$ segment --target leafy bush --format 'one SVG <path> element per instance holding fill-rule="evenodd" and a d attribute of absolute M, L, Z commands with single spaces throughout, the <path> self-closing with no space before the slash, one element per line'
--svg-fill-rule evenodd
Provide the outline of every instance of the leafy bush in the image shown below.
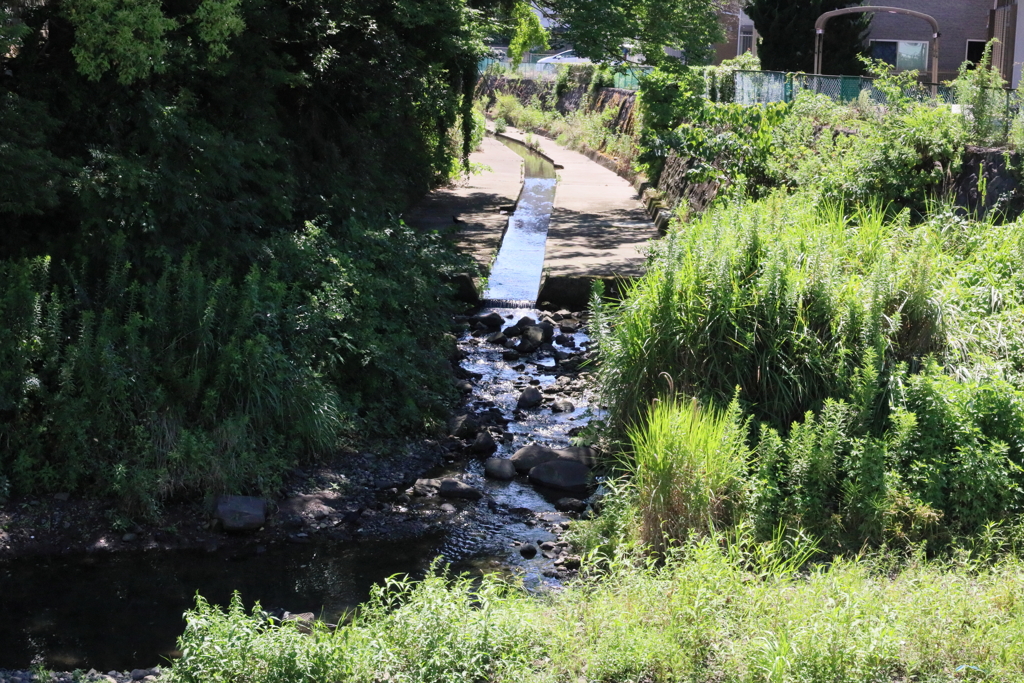
<path fill-rule="evenodd" d="M 826 199 L 855 205 L 874 201 L 910 208 L 925 214 L 929 202 L 947 195 L 960 166 L 965 139 L 961 118 L 950 107 L 908 103 L 878 116 L 870 105 L 866 116 L 853 107 L 836 104 L 826 96 L 805 91 L 798 94 L 791 111 L 775 130 L 772 148 L 776 152 L 767 159 L 771 176 L 781 183 L 819 194 Z"/>
<path fill-rule="evenodd" d="M 638 99 L 642 129 L 638 143 L 638 162 L 650 178 L 659 178 L 665 159 L 672 153 L 689 161 L 691 168 L 687 178 L 696 183 L 715 181 L 727 189 L 722 194 L 759 196 L 773 185 L 768 172 L 769 162 L 775 154 L 773 131 L 786 115 L 787 106 L 779 103 L 758 107 L 748 107 L 731 103 L 731 96 L 719 92 L 732 82 L 734 69 L 745 66 L 743 62 L 715 69 L 691 69 L 684 78 L 678 79 L 656 71 L 643 80 Z"/>
<path fill-rule="evenodd" d="M 983 146 L 1004 144 L 1007 140 L 1009 122 L 1005 120 L 1006 108 L 1008 101 L 1005 82 L 998 70 L 992 66 L 992 56 L 993 40 L 986 45 L 982 58 L 976 66 L 965 61 L 960 67 L 957 78 L 951 83 L 960 106 L 970 143 Z"/>
<path fill-rule="evenodd" d="M 400 224 L 368 227 L 354 220 L 340 228 L 308 224 L 304 231 L 267 242 L 265 258 L 237 277 L 223 262 L 201 262 L 191 253 L 178 260 L 166 255 L 159 279 L 140 277 L 116 250 L 111 270 L 92 286 L 87 261 L 74 270 L 68 286 L 50 272 L 48 259 L 0 262 L 0 310 L 9 323 L 0 334 L 0 444 L 0 470 L 20 492 L 78 489 L 120 497 L 130 513 L 149 515 L 167 498 L 221 491 L 275 492 L 282 472 L 301 458 L 328 453 L 348 438 L 401 432 L 438 418 L 448 397 L 443 339 L 447 292 L 436 271 L 445 272 L 448 256 L 436 237 L 419 237 Z M 405 275 L 400 283 L 386 276 L 397 268 Z"/>

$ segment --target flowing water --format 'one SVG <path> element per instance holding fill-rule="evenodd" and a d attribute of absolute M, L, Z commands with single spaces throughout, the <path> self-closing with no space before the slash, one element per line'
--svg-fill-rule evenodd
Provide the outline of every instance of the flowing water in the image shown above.
<path fill-rule="evenodd" d="M 521 193 L 489 275 L 488 287 L 483 297 L 486 304 L 531 308 L 535 305 L 543 270 L 546 240 L 556 187 L 555 169 L 551 162 L 537 154 L 520 142 L 502 136 L 501 141 L 514 151 L 524 157 L 524 181 Z"/>
<path fill-rule="evenodd" d="M 516 543 L 554 540 L 569 519 L 552 506 L 563 493 L 535 489 L 522 477 L 508 483 L 484 479 L 482 463 L 473 462 L 436 471 L 429 476 L 456 476 L 482 490 L 492 502 L 461 504 L 441 533 L 410 542 L 367 541 L 268 546 L 241 556 L 193 551 L 110 554 L 45 559 L 27 558 L 0 564 L 0 668 L 23 669 L 35 661 L 53 669 L 127 669 L 164 664 L 175 656 L 176 638 L 184 630 L 183 612 L 193 606 L 196 594 L 224 606 L 237 590 L 248 607 L 258 601 L 265 608 L 283 608 L 295 613 L 312 612 L 331 622 L 368 598 L 371 587 L 398 573 L 421 578 L 438 556 L 456 571 L 503 571 L 518 575 L 526 587 L 536 590 L 557 587 L 551 558 L 523 559 L 515 549 Z M 508 143 L 527 159 L 524 187 L 492 272 L 487 297 L 507 304 L 495 309 L 510 327 L 522 314 L 537 318 L 539 312 L 510 306 L 534 305 L 543 262 L 544 244 L 555 186 L 553 165 L 524 147 Z M 514 361 L 503 360 L 504 349 L 467 334 L 459 342 L 466 355 L 461 365 L 477 379 L 469 406 L 478 411 L 495 410 L 512 419 L 520 389 L 531 384 L 543 390 L 555 384 L 560 372 L 551 354 L 533 354 Z M 575 411 L 556 414 L 545 408 L 512 420 L 496 457 L 506 457 L 533 440 L 567 446 L 571 434 L 588 420 L 590 409 L 585 397 L 574 397 Z M 585 333 L 567 334 L 558 350 L 571 353 L 589 344 Z M 412 499 L 409 512 L 446 502 L 438 499 Z"/>

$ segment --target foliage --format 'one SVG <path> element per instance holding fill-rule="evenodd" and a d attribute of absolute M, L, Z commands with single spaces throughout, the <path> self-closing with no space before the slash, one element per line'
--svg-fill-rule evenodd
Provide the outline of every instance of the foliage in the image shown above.
<path fill-rule="evenodd" d="M 906 211 L 893 218 L 878 206 L 848 214 L 835 205 L 814 206 L 814 197 L 774 195 L 765 200 L 721 206 L 671 233 L 655 249 L 647 274 L 627 289 L 623 302 L 602 306 L 593 325 L 601 356 L 600 380 L 614 433 L 642 434 L 648 428 L 647 405 L 661 394 L 666 374 L 672 385 L 712 405 L 728 403 L 737 385 L 745 412 L 764 425 L 757 437 L 757 463 L 751 470 L 750 520 L 762 538 L 780 525 L 802 528 L 823 538 L 827 548 L 856 549 L 863 543 L 945 542 L 954 535 L 976 533 L 988 523 L 1014 517 L 1019 511 L 1024 483 L 1024 422 L 1020 417 L 1022 363 L 1017 320 L 1024 318 L 1016 260 L 1024 242 L 1024 223 L 993 226 L 942 214 L 911 227 Z M 640 495 L 638 510 L 650 503 Z"/>
<path fill-rule="evenodd" d="M 701 69 L 706 81 L 707 98 L 716 102 L 733 102 L 735 97 L 735 71 L 761 71 L 760 58 L 748 51 L 734 58 L 725 60 L 718 65 L 705 67 Z"/>
<path fill-rule="evenodd" d="M 319 623 L 308 636 L 299 632 L 294 623 L 269 624 L 258 606 L 247 616 L 237 593 L 225 613 L 198 597 L 196 609 L 187 614 L 187 627 L 179 642 L 182 658 L 174 663 L 173 680 L 185 683 L 233 680 L 276 682 L 310 680 L 367 681 L 389 680 L 422 683 L 446 683 L 450 681 L 513 680 L 527 671 L 536 645 L 527 622 L 519 619 L 518 601 L 522 598 L 494 580 L 479 585 L 465 578 L 451 582 L 436 573 L 417 583 L 392 577 L 385 586 L 374 586 L 371 597 L 351 623 L 341 625 L 332 633 Z"/>
<path fill-rule="evenodd" d="M 564 39 L 573 45 L 578 54 L 602 62 L 614 62 L 622 59 L 624 45 L 630 45 L 634 54 L 643 54 L 647 63 L 677 74 L 687 66 L 705 63 L 711 56 L 710 46 L 721 40 L 722 35 L 714 5 L 703 0 L 683 0 L 667 3 L 656 0 L 598 0 L 583 2 L 576 0 L 545 0 L 538 5 L 561 23 Z M 667 56 L 665 48 L 677 49 L 684 55 L 683 59 Z"/>
<path fill-rule="evenodd" d="M 814 64 L 814 25 L 820 15 L 829 11 L 861 4 L 847 0 L 746 0 L 744 10 L 753 20 L 760 39 L 758 53 L 764 69 L 774 71 L 812 73 Z M 827 24 L 823 41 L 822 74 L 858 75 L 864 72 L 859 58 L 863 53 L 871 15 L 866 13 L 832 18 Z"/>
<path fill-rule="evenodd" d="M 773 154 L 769 159 L 770 175 L 779 182 L 817 193 L 825 199 L 855 204 L 875 201 L 910 208 L 921 214 L 926 212 L 929 203 L 948 194 L 959 168 L 966 139 L 961 117 L 946 106 L 933 106 L 913 102 L 900 82 L 880 77 L 875 83 L 890 101 L 890 109 L 884 114 L 877 113 L 872 103 L 864 107 L 840 105 L 824 95 L 807 92 L 799 93 L 790 111 L 773 132 Z"/>
<path fill-rule="evenodd" d="M 17 44 L 0 52 L 0 223 L 0 306 L 5 320 L 0 337 L 0 474 L 16 493 L 69 490 L 117 497 L 130 514 L 152 515 L 164 500 L 223 491 L 273 493 L 282 471 L 300 458 L 323 456 L 345 441 L 430 428 L 448 399 L 446 315 L 452 306 L 444 280 L 458 267 L 450 247 L 437 235 L 416 235 L 395 217 L 424 192 L 466 169 L 460 161 L 481 140 L 482 119 L 472 113 L 472 92 L 491 3 L 441 0 L 419 3 L 323 1 L 277 4 L 251 0 L 150 1 L 58 0 L 19 4 L 17 30 L 3 29 Z"/>
<path fill-rule="evenodd" d="M 638 144 L 638 163 L 649 178 L 658 179 L 669 153 L 689 160 L 688 180 L 697 183 L 716 181 L 735 193 L 751 192 L 756 195 L 771 184 L 768 174 L 768 164 L 774 153 L 773 130 L 785 116 L 787 109 L 783 104 L 770 104 L 763 107 L 747 107 L 730 103 L 734 70 L 750 67 L 756 58 L 745 56 L 716 67 L 689 70 L 681 79 L 657 69 L 642 81 L 638 99 L 638 106 L 642 128 Z"/>
<path fill-rule="evenodd" d="M 1007 100 L 1006 84 L 998 70 L 991 64 L 993 44 L 994 40 L 987 43 L 982 58 L 978 64 L 972 69 L 967 61 L 961 64 L 957 78 L 951 84 L 961 107 L 965 126 L 972 143 L 983 146 L 998 145 L 1007 142 L 1008 122 L 1004 120 Z"/>
<path fill-rule="evenodd" d="M 300 228 L 304 222 L 324 213 L 342 220 L 373 205 L 397 212 L 434 183 L 446 181 L 460 163 L 449 136 L 461 117 L 466 141 L 472 137 L 471 103 L 463 93 L 475 84 L 476 61 L 483 52 L 484 21 L 463 0 L 435 0 L 412 7 L 383 3 L 356 5 L 340 0 L 296 4 L 287 11 L 255 0 L 205 0 L 195 3 L 130 3 L 119 0 L 60 0 L 36 5 L 22 12 L 27 32 L 17 50 L 3 56 L 3 116 L 19 133 L 5 143 L 3 154 L 35 172 L 19 184 L 39 186 L 5 214 L 8 236 L 1 255 L 78 254 L 83 245 L 102 257 L 111 234 L 125 232 L 137 266 L 150 246 L 165 246 L 179 253 L 198 241 L 217 257 L 249 258 L 259 240 L 276 231 Z M 43 124 L 34 130 L 17 122 L 36 118 Z M 45 28 L 49 40 L 35 40 Z"/>
<path fill-rule="evenodd" d="M 342 227 L 307 225 L 305 231 L 267 241 L 266 254 L 237 282 L 224 262 L 202 262 L 190 251 L 180 261 L 164 254 L 160 278 L 151 281 L 132 267 L 123 250 L 112 255 L 113 265 L 96 287 L 88 286 L 87 260 L 72 271 L 73 288 L 60 285 L 47 258 L 0 263 L 0 313 L 7 322 L 0 336 L 0 445 L 0 470 L 21 493 L 55 490 L 82 490 L 119 497 L 129 513 L 151 516 L 163 500 L 215 491 L 275 492 L 282 472 L 300 459 L 329 453 L 347 439 L 415 428 L 439 417 L 446 401 L 444 323 L 446 292 L 436 273 L 452 268 L 435 237 L 418 236 L 402 225 L 366 226 L 354 220 Z M 401 284 L 386 276 L 397 268 L 404 274 Z"/>
<path fill-rule="evenodd" d="M 46 114 L 45 108 L 38 103 L 26 100 L 12 93 L 0 94 L 0 129 L 4 130 L 4 136 L 0 143 L 0 215 L 15 214 L 37 215 L 58 205 L 61 191 L 66 189 L 66 179 L 63 175 L 68 166 L 45 146 L 46 137 L 57 127 L 57 122 Z"/>
<path fill-rule="evenodd" d="M 556 110 L 542 106 L 539 98 L 533 98 L 525 105 L 515 94 L 499 92 L 495 97 L 495 104 L 491 112 L 497 121 L 506 121 L 523 131 L 539 132 L 556 137 L 559 143 L 574 149 L 588 149 L 601 152 L 618 159 L 626 168 L 630 167 L 636 151 L 635 139 L 632 134 L 619 131 L 615 126 L 615 112 L 612 108 L 603 110 L 579 108 L 565 115 L 559 114 Z M 592 67 L 584 76 L 593 76 Z"/>
<path fill-rule="evenodd" d="M 237 599 L 226 612 L 200 601 L 192 612 L 170 675 L 175 681 L 342 681 L 528 681 L 539 683 L 562 681 L 783 681 L 980 680 L 1019 681 L 1024 673 L 1024 617 L 1020 597 L 1024 588 L 1024 568 L 1014 558 L 987 565 L 973 561 L 934 563 L 913 556 L 900 564 L 883 555 L 807 567 L 803 562 L 814 547 L 799 538 L 758 543 L 742 531 L 693 541 L 654 566 L 627 554 L 613 559 L 602 576 L 588 578 L 540 598 L 506 587 L 493 575 L 479 579 L 477 587 L 462 579 L 449 583 L 435 575 L 414 586 L 402 583 L 374 594 L 370 607 L 332 633 L 320 626 L 306 636 L 293 625 L 269 626 L 259 611 L 246 615 Z"/>
<path fill-rule="evenodd" d="M 515 25 L 513 37 L 508 48 L 508 56 L 510 63 L 514 65 L 520 63 L 525 52 L 535 48 L 544 49 L 549 49 L 548 34 L 541 24 L 539 18 L 533 10 L 530 4 L 522 0 L 517 0 L 512 11 L 512 19 Z"/>

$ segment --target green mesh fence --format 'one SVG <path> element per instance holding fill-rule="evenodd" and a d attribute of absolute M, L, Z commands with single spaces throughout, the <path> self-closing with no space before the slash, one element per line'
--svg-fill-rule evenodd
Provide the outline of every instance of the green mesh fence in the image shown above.
<path fill-rule="evenodd" d="M 746 105 L 755 105 L 773 102 L 790 102 L 800 91 L 810 91 L 819 93 L 841 102 L 851 102 L 860 98 L 863 92 L 874 104 L 888 104 L 886 95 L 876 87 L 874 79 L 869 77 L 820 75 L 764 71 L 735 71 L 734 76 L 734 102 Z M 903 95 L 919 102 L 933 101 L 946 104 L 959 104 L 954 91 L 950 86 L 943 84 L 919 83 L 904 90 Z M 1016 98 L 1012 96 L 1012 90 L 992 89 L 991 96 L 1004 102 L 1003 106 L 1008 115 L 1015 109 Z"/>

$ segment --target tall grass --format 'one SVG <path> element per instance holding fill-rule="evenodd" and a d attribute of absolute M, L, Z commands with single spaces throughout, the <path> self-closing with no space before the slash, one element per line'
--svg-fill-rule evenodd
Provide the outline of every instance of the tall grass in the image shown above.
<path fill-rule="evenodd" d="M 691 542 L 671 553 L 659 567 L 629 557 L 613 562 L 602 576 L 589 578 L 542 598 L 505 586 L 500 579 L 484 577 L 477 585 L 433 576 L 416 585 L 400 584 L 376 593 L 368 608 L 333 633 L 321 628 L 306 636 L 291 627 L 270 628 L 259 615 L 248 616 L 236 602 L 228 612 L 201 603 L 190 615 L 181 646 L 184 656 L 173 664 L 172 680 L 183 682 L 400 681 L 404 683 L 451 681 L 669 681 L 757 683 L 863 681 L 1024 681 L 1024 566 L 1014 558 L 991 564 L 943 564 L 912 557 L 896 570 L 887 556 L 837 561 L 813 568 L 778 559 L 776 544 L 765 553 L 749 537 L 716 535 Z"/>
<path fill-rule="evenodd" d="M 725 406 L 737 390 L 742 410 L 761 426 L 749 434 L 755 456 L 745 476 L 750 496 L 744 515 L 764 539 L 781 524 L 817 534 L 828 551 L 854 552 L 866 543 L 946 545 L 954 536 L 978 533 L 990 522 L 1012 519 L 1024 509 L 1024 402 L 1024 298 L 1024 223 L 996 224 L 969 220 L 940 209 L 924 222 L 912 226 L 906 212 L 893 215 L 876 205 L 849 212 L 806 195 L 775 194 L 765 200 L 721 206 L 671 233 L 654 248 L 647 274 L 629 286 L 621 302 L 600 306 L 593 325 L 602 361 L 599 370 L 613 440 L 661 431 L 664 416 L 646 409 L 663 391 L 665 380 L 709 406 Z M 661 509 L 661 521 L 644 519 L 644 529 L 670 525 L 677 537 L 686 537 L 685 525 L 707 526 L 692 520 L 679 524 L 680 515 L 662 503 L 664 486 L 653 486 L 634 503 L 648 516 Z M 677 487 L 693 480 L 690 474 L 679 474 Z"/>
<path fill-rule="evenodd" d="M 642 425 L 630 428 L 629 435 L 632 446 L 631 468 L 640 506 L 641 540 L 657 552 L 663 552 L 672 541 L 685 541 L 692 535 L 703 535 L 727 528 L 732 522 L 735 508 L 739 506 L 747 464 L 745 448 L 746 424 L 741 420 L 738 404 L 734 401 L 726 411 L 700 407 L 696 400 L 684 404 L 673 398 L 656 402 L 650 409 Z"/>
<path fill-rule="evenodd" d="M 595 327 L 602 355 L 601 386 L 611 410 L 611 422 L 624 428 L 636 421 L 659 390 L 660 374 L 667 373 L 679 390 L 725 404 L 738 385 L 742 403 L 758 419 L 784 430 L 808 410 L 819 410 L 826 398 L 851 398 L 860 369 L 871 355 L 884 370 L 904 361 L 914 367 L 929 353 L 951 366 L 964 367 L 987 358 L 1005 362 L 1017 373 L 1023 368 L 1018 327 L 1007 324 L 1022 314 L 1019 284 L 1022 274 L 1012 260 L 1023 254 L 1024 225 L 1017 223 L 997 227 L 944 214 L 912 227 L 905 212 L 892 217 L 877 205 L 850 212 L 835 204 L 818 204 L 804 195 L 776 194 L 762 201 L 737 203 L 719 208 L 673 231 L 653 248 L 647 274 L 629 285 L 621 302 L 603 307 Z"/>
<path fill-rule="evenodd" d="M 248 271 L 238 274 L 224 262 L 204 261 L 191 252 L 176 258 L 166 253 L 155 278 L 139 274 L 115 247 L 105 273 L 93 261 L 53 268 L 48 258 L 0 263 L 0 481 L 20 493 L 75 490 L 118 498 L 129 515 L 155 516 L 162 501 L 225 491 L 273 494 L 283 472 L 298 461 L 328 454 L 347 441 L 419 428 L 439 418 L 448 398 L 445 338 L 448 289 L 437 275 L 456 263 L 437 236 L 420 236 L 402 224 L 367 225 L 354 220 L 344 226 L 306 225 L 304 230 L 266 240 L 264 253 Z M 405 275 L 400 283 L 389 276 L 398 265 Z"/>

